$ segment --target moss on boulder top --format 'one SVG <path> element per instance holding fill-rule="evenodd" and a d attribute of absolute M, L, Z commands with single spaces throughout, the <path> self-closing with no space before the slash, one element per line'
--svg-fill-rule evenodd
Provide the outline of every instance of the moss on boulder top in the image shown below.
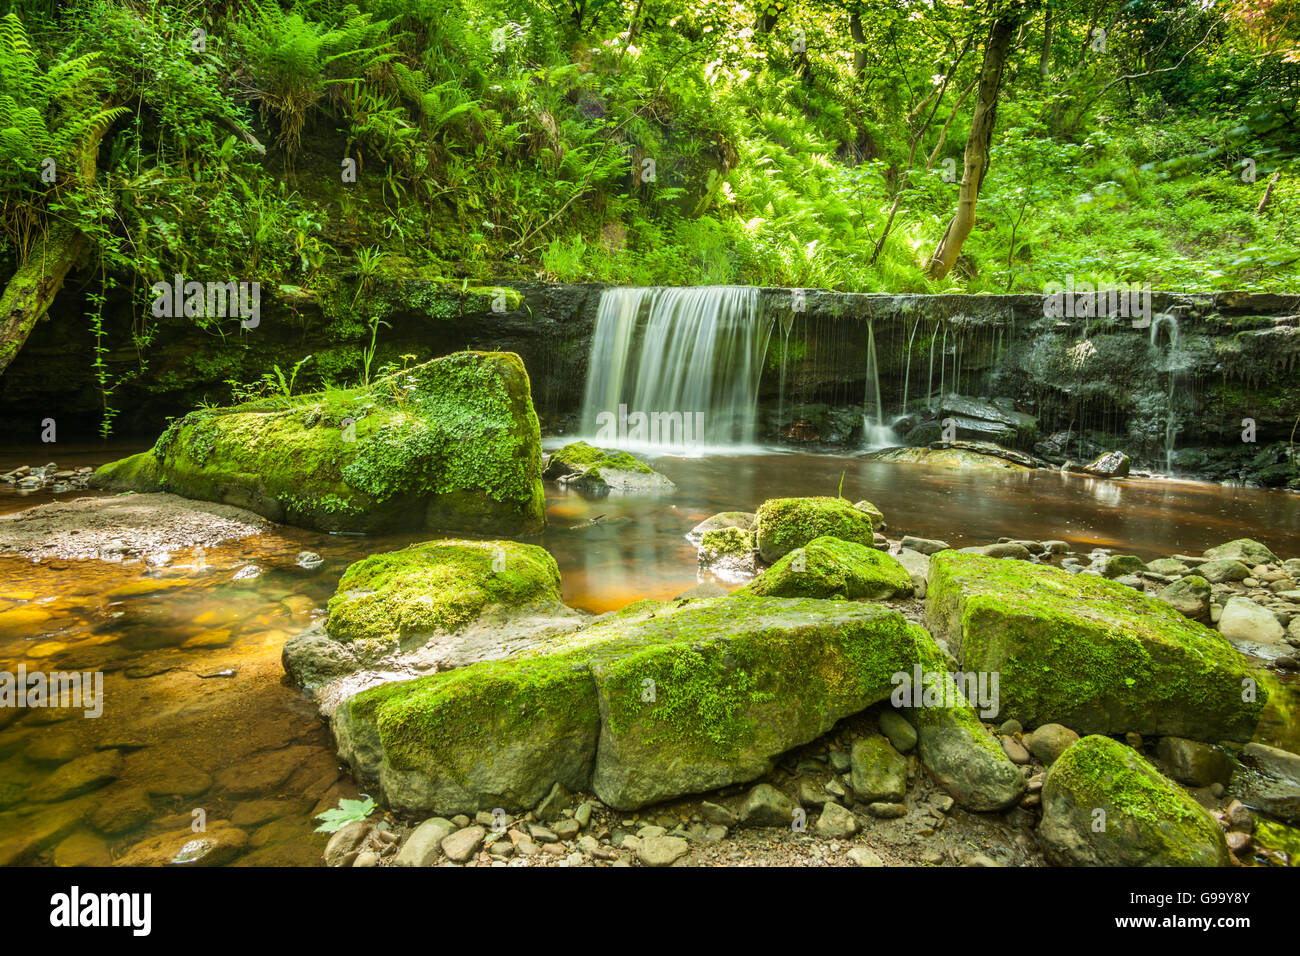
<path fill-rule="evenodd" d="M 1067 749 L 1050 767 L 1042 791 L 1043 816 L 1037 832 L 1050 861 L 1060 865 L 1115 866 L 1226 866 L 1230 860 L 1221 826 L 1191 796 L 1156 771 L 1140 754 L 1106 736 L 1088 735 Z"/>
<path fill-rule="evenodd" d="M 845 598 L 851 600 L 882 600 L 913 594 L 911 575 L 896 559 L 878 549 L 830 537 L 820 537 L 785 555 L 745 589 L 752 594 L 777 597 Z"/>
<path fill-rule="evenodd" d="M 366 787 L 378 787 L 390 805 L 406 811 L 447 813 L 534 806 L 557 781 L 572 789 L 590 788 L 612 808 L 632 809 L 667 798 L 750 780 L 769 770 L 777 756 L 824 733 L 839 719 L 889 697 L 897 675 L 921 660 L 942 660 L 929 635 L 896 612 L 868 604 L 730 596 L 677 605 L 645 602 L 508 660 L 492 661 L 364 691 L 335 709 L 331 722 L 341 753 Z M 963 699 L 956 708 L 971 715 Z"/>
<path fill-rule="evenodd" d="M 142 491 L 157 490 L 244 507 L 275 521 L 327 531 L 381 531 L 399 528 L 520 534 L 539 531 L 545 526 L 545 500 L 541 477 L 540 431 L 524 366 L 514 353 L 461 352 L 382 378 L 370 387 L 256 401 L 229 408 L 198 410 L 171 424 L 150 451 L 101 467 L 91 482 L 96 487 Z"/>
<path fill-rule="evenodd" d="M 333 639 L 345 641 L 394 638 L 403 643 L 453 631 L 478 618 L 491 605 L 515 608 L 529 604 L 559 604 L 560 573 L 554 558 L 541 547 L 509 541 L 448 541 L 419 543 L 398 551 L 373 555 L 351 565 L 343 575 L 335 595 L 329 600 L 326 629 Z"/>
<path fill-rule="evenodd" d="M 1031 727 L 1056 722 L 1083 733 L 1174 735 L 1213 742 L 1251 739 L 1268 695 L 1265 682 L 1221 634 L 1187 619 L 1166 603 L 1118 583 L 1091 575 L 1073 575 L 1052 567 L 949 551 L 932 556 L 926 604 L 926 622 L 937 639 L 946 641 L 965 669 L 1000 674 L 1001 715 Z"/>
<path fill-rule="evenodd" d="M 757 511 L 756 532 L 759 553 L 763 560 L 770 563 L 820 537 L 828 536 L 849 542 L 870 546 L 875 539 L 871 517 L 842 498 L 824 497 L 770 499 L 765 501 Z"/>
<path fill-rule="evenodd" d="M 667 491 L 675 487 L 670 480 L 627 452 L 596 447 L 581 441 L 567 444 L 550 455 L 542 477 L 591 494 L 605 494 L 611 491 L 636 492 Z"/>

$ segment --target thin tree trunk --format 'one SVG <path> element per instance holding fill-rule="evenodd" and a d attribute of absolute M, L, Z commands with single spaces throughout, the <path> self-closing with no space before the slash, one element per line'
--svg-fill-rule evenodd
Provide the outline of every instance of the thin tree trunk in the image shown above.
<path fill-rule="evenodd" d="M 1262 215 L 1269 201 L 1274 185 L 1280 180 L 1281 171 L 1277 170 L 1273 175 L 1267 184 L 1263 195 L 1256 211 L 1256 215 Z"/>
<path fill-rule="evenodd" d="M 975 223 L 978 194 L 990 160 L 990 150 L 1002 77 L 1017 24 L 1013 17 L 1000 17 L 992 24 L 986 46 L 968 140 L 966 145 L 962 180 L 957 211 L 940 241 L 927 270 L 932 279 L 942 279 L 950 272 Z"/>
<path fill-rule="evenodd" d="M 1050 57 L 1054 27 L 1054 17 L 1052 9 L 1049 5 L 1045 11 L 1044 30 L 1044 37 L 1040 55 L 1039 72 L 1042 79 L 1046 80 L 1050 74 Z"/>
<path fill-rule="evenodd" d="M 853 68 L 855 80 L 861 81 L 866 69 L 867 61 L 866 39 L 862 24 L 861 15 L 857 12 L 852 12 L 850 16 L 850 31 L 854 46 L 854 64 Z"/>

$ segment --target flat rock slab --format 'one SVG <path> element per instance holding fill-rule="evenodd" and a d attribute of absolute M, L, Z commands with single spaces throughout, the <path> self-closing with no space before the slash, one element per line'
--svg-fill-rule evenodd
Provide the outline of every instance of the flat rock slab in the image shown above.
<path fill-rule="evenodd" d="M 1249 741 L 1263 712 L 1268 683 L 1222 635 L 1186 618 L 1168 604 L 1096 575 L 1074 575 L 1051 567 L 943 551 L 932 558 L 926 605 L 926 620 L 937 640 L 946 641 L 965 670 L 1000 675 L 1000 716 L 1014 718 L 1029 727 L 1058 722 L 1082 734 L 1172 735 L 1207 741 Z"/>
<path fill-rule="evenodd" d="M 754 779 L 769 770 L 777 756 L 822 734 L 843 718 L 890 696 L 895 675 L 922 661 L 942 660 L 928 634 L 895 611 L 860 603 L 728 596 L 676 606 L 645 601 L 511 660 L 493 661 L 368 690 L 336 707 L 331 722 L 342 755 L 366 787 L 377 787 L 395 810 L 449 814 L 536 806 L 557 782 L 571 790 L 590 789 L 609 806 L 622 810 Z M 931 719 L 947 724 L 974 716 L 963 700 L 954 708 L 933 709 Z"/>
<path fill-rule="evenodd" d="M 64 558 L 118 560 L 127 556 L 214 546 L 260 533 L 272 527 L 272 523 L 249 511 L 226 504 L 197 502 L 167 492 L 84 498 L 41 505 L 0 517 L 0 551 L 16 552 L 30 559 Z"/>

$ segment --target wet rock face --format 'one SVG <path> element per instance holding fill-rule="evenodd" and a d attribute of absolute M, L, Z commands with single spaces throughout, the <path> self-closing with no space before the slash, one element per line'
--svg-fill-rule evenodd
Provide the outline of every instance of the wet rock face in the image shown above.
<path fill-rule="evenodd" d="M 234 504 L 279 522 L 326 531 L 376 532 L 418 524 L 430 530 L 528 534 L 545 526 L 545 503 L 541 477 L 540 432 L 522 362 L 510 353 L 458 353 L 391 376 L 368 389 L 260 401 L 230 408 L 194 411 L 168 428 L 150 451 L 101 467 L 92 480 L 94 487 L 136 491 L 167 490 L 190 498 Z"/>

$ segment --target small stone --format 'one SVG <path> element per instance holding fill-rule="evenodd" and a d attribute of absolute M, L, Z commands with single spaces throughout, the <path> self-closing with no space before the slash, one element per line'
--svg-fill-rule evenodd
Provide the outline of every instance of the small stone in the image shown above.
<path fill-rule="evenodd" d="M 476 825 L 458 830 L 445 838 L 441 844 L 443 851 L 449 859 L 455 862 L 464 862 L 470 859 L 478 849 L 487 834 L 483 827 Z"/>
<path fill-rule="evenodd" d="M 1013 737 L 1007 736 L 1001 736 L 999 741 L 1008 758 L 1014 763 L 1019 764 L 1027 764 L 1030 760 L 1030 754 L 1022 744 Z"/>
<path fill-rule="evenodd" d="M 637 857 L 645 866 L 658 867 L 669 866 L 677 860 L 686 855 L 689 850 L 689 845 L 686 840 L 678 837 L 658 836 L 642 841 L 636 852 Z"/>
<path fill-rule="evenodd" d="M 854 847 L 848 851 L 847 857 L 854 865 L 864 867 L 881 867 L 885 866 L 883 860 L 873 851 L 865 847 Z"/>
<path fill-rule="evenodd" d="M 1078 734 L 1061 724 L 1049 723 L 1038 727 L 1025 741 L 1031 754 L 1043 764 L 1049 766 L 1067 749 L 1080 739 Z"/>
<path fill-rule="evenodd" d="M 893 710 L 887 710 L 881 712 L 878 722 L 881 731 L 889 741 L 892 746 L 901 754 L 908 754 L 916 745 L 918 737 L 916 730 L 904 717 Z"/>
<path fill-rule="evenodd" d="M 789 826 L 793 820 L 795 805 L 787 796 L 769 784 L 763 783 L 754 787 L 747 796 L 740 815 L 741 821 L 749 826 L 773 826 L 780 827 Z"/>
<path fill-rule="evenodd" d="M 875 818 L 886 819 L 901 818 L 907 814 L 906 806 L 901 803 L 878 801 L 869 803 L 867 807 L 868 814 Z"/>
<path fill-rule="evenodd" d="M 1002 736 L 1012 736 L 1023 733 L 1023 727 L 1019 721 L 1014 719 L 1009 719 L 997 728 L 997 733 Z"/>
<path fill-rule="evenodd" d="M 709 823 L 726 827 L 734 826 L 738 820 L 737 815 L 725 806 L 715 803 L 706 801 L 701 804 L 701 813 L 705 821 Z"/>
<path fill-rule="evenodd" d="M 827 838 L 846 838 L 858 832 L 859 827 L 856 819 L 850 811 L 836 803 L 831 802 L 825 804 L 814 826 L 817 833 L 821 836 Z"/>
<path fill-rule="evenodd" d="M 575 838 L 581 830 L 581 826 L 576 819 L 570 818 L 566 818 L 555 821 L 551 828 L 557 837 L 562 840 L 571 840 Z"/>

